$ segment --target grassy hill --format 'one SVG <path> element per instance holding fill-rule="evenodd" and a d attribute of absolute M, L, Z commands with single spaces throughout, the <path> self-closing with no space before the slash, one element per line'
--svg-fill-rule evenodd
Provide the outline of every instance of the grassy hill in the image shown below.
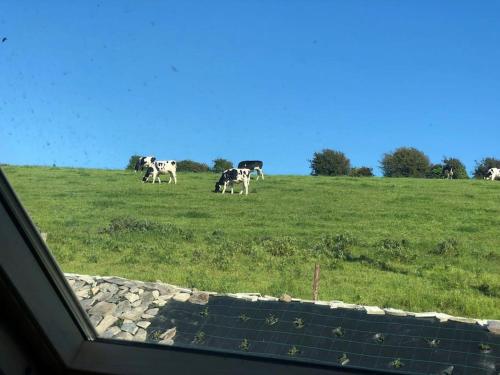
<path fill-rule="evenodd" d="M 286 292 L 296 297 L 310 298 L 313 269 L 316 262 L 321 264 L 320 298 L 422 311 L 434 310 L 456 315 L 500 319 L 500 183 L 480 180 L 438 180 L 371 178 L 342 178 L 299 176 L 266 176 L 265 181 L 251 181 L 249 196 L 215 194 L 211 192 L 218 176 L 211 174 L 178 173 L 178 185 L 141 184 L 140 175 L 125 171 L 6 166 L 4 170 L 25 206 L 41 230 L 48 233 L 48 244 L 64 271 L 98 275 L 114 275 L 143 280 L 160 280 L 175 284 L 222 292 L 253 291 L 274 295 Z"/>

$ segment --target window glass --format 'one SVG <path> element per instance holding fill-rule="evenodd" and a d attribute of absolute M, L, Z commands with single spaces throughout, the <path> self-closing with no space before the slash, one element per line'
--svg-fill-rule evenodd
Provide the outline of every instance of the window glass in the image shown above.
<path fill-rule="evenodd" d="M 498 152 L 500 28 L 496 17 L 500 8 L 496 1 L 473 2 L 258 1 L 176 2 L 91 1 L 36 3 L 10 2 L 0 5 L 0 163 L 101 337 L 210 349 L 383 370 L 403 368 L 416 373 L 489 369 L 499 337 L 484 329 L 490 320 L 500 319 L 500 156 Z"/>

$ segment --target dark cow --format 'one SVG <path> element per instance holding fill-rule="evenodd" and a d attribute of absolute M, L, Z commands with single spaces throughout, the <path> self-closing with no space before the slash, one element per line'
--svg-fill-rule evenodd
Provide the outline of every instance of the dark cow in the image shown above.
<path fill-rule="evenodd" d="M 250 169 L 240 168 L 232 168 L 224 171 L 221 176 L 218 182 L 215 184 L 215 188 L 214 192 L 220 192 L 224 194 L 228 185 L 229 185 L 231 190 L 232 195 L 234 191 L 234 184 L 244 183 L 243 184 L 245 195 L 248 195 L 248 190 L 250 179 Z M 240 192 L 241 195 L 243 193 L 243 189 Z"/>
<path fill-rule="evenodd" d="M 160 184 L 161 182 L 159 175 L 162 174 L 169 174 L 169 179 L 168 183 L 171 183 L 172 177 L 176 185 L 176 171 L 177 165 L 176 161 L 172 160 L 165 160 L 163 161 L 156 161 L 151 164 L 148 168 L 143 178 L 143 183 L 148 181 L 151 176 L 153 177 L 153 185 L 157 178 Z"/>
<path fill-rule="evenodd" d="M 255 161 L 242 161 L 238 164 L 238 168 L 243 168 L 250 169 L 250 171 L 256 171 L 257 173 L 257 181 L 261 175 L 263 180 L 264 178 L 263 169 L 263 162 L 254 160 Z"/>
<path fill-rule="evenodd" d="M 140 170 L 142 171 L 144 167 L 149 168 L 156 159 L 156 157 L 152 156 L 146 156 L 144 157 L 140 157 L 137 161 L 134 168 L 135 172 L 139 171 Z"/>

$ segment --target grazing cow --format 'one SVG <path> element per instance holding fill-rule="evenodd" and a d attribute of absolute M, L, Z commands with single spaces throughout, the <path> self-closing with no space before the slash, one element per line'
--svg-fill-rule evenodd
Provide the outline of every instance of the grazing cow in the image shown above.
<path fill-rule="evenodd" d="M 159 184 L 161 181 L 159 175 L 162 174 L 169 174 L 169 179 L 168 183 L 171 183 L 172 177 L 176 185 L 176 171 L 177 165 L 176 161 L 172 160 L 165 160 L 163 161 L 156 161 L 151 164 L 148 168 L 143 178 L 143 183 L 148 181 L 151 176 L 153 177 L 153 185 L 157 177 Z"/>
<path fill-rule="evenodd" d="M 142 171 L 144 167 L 149 168 L 156 159 L 156 157 L 152 156 L 146 156 L 144 157 L 140 157 L 137 161 L 134 168 L 135 172 L 139 171 L 140 170 Z"/>
<path fill-rule="evenodd" d="M 232 195 L 234 191 L 234 184 L 244 183 L 243 184 L 245 195 L 248 195 L 248 189 L 250 181 L 250 176 L 251 170 L 246 168 L 232 168 L 224 171 L 221 176 L 219 180 L 215 185 L 215 189 L 214 192 L 221 192 L 224 194 L 228 185 L 229 185 L 231 190 Z M 243 189 L 240 192 L 241 195 L 243 193 Z"/>
<path fill-rule="evenodd" d="M 264 176 L 262 168 L 263 168 L 263 162 L 261 161 L 242 161 L 238 164 L 238 168 L 243 168 L 250 169 L 250 171 L 256 171 L 257 173 L 257 180 L 256 178 L 257 181 L 261 175 L 264 180 Z"/>
<path fill-rule="evenodd" d="M 485 179 L 495 180 L 496 178 L 500 178 L 500 168 L 490 168 L 487 172 Z"/>
<path fill-rule="evenodd" d="M 449 179 L 453 179 L 454 172 L 453 171 L 453 167 L 449 166 L 446 166 L 443 171 L 444 171 L 445 178 Z"/>

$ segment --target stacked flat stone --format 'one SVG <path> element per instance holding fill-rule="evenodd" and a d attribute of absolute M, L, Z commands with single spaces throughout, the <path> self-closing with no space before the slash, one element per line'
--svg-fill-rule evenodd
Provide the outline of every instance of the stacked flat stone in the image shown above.
<path fill-rule="evenodd" d="M 154 317 L 158 314 L 159 308 L 163 306 L 172 298 L 184 301 L 195 297 L 197 303 L 208 303 L 208 294 L 199 292 L 195 293 L 190 290 L 159 282 L 150 282 L 134 281 L 116 277 L 105 277 L 81 275 L 66 273 L 66 278 L 100 337 L 130 340 L 144 342 L 147 338 L 147 329 Z M 166 338 L 164 344 L 172 344 L 175 331 L 168 330 L 163 334 Z"/>
<path fill-rule="evenodd" d="M 160 282 L 151 282 L 135 281 L 113 276 L 107 277 L 82 275 L 65 273 L 67 279 L 97 332 L 101 337 L 140 341 L 144 342 L 147 338 L 147 329 L 152 320 L 169 300 L 199 304 L 207 304 L 210 295 L 226 296 L 253 302 L 260 301 L 272 301 L 310 303 L 321 305 L 327 305 L 332 309 L 338 308 L 363 310 L 370 315 L 381 315 L 412 316 L 418 318 L 435 318 L 441 322 L 452 321 L 474 324 L 478 324 L 495 334 L 500 334 L 500 320 L 486 320 L 452 316 L 447 314 L 436 312 L 422 312 L 418 313 L 389 308 L 380 308 L 376 306 L 367 306 L 345 303 L 341 301 L 316 301 L 293 298 L 285 293 L 279 298 L 258 293 L 234 293 L 220 294 L 213 292 L 202 292 L 195 289 L 188 289 Z M 159 337 L 161 341 L 153 340 L 162 344 L 172 345 L 176 331 L 175 327 L 164 331 Z"/>

